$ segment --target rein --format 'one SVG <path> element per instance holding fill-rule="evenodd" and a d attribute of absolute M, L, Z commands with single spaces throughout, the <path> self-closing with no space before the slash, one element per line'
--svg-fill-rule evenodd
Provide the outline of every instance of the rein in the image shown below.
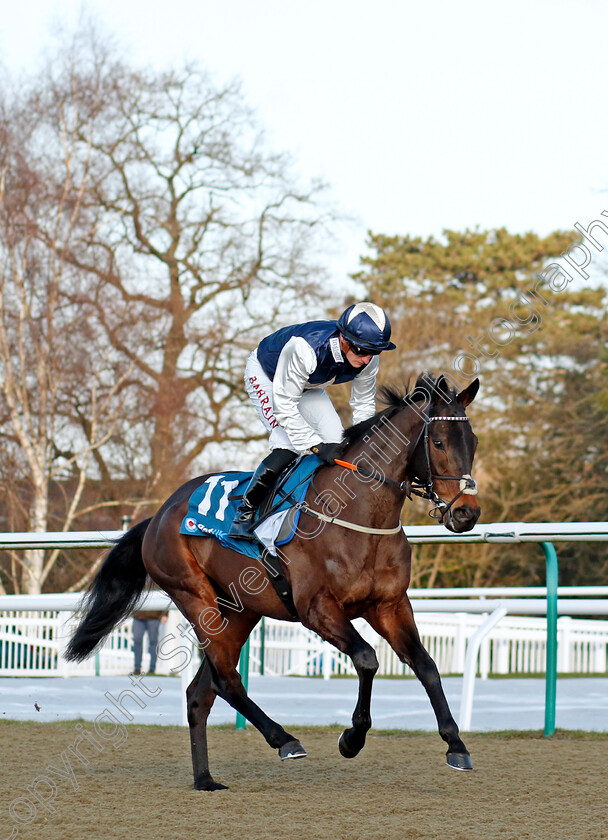
<path fill-rule="evenodd" d="M 422 439 L 425 453 L 427 469 L 427 481 L 414 478 L 398 482 L 373 471 L 360 467 L 356 464 L 338 459 L 333 460 L 335 464 L 356 472 L 367 478 L 371 478 L 382 484 L 393 487 L 410 499 L 414 495 L 432 502 L 434 506 L 429 512 L 429 516 L 441 522 L 457 500 L 464 495 L 476 495 L 478 491 L 476 481 L 468 474 L 457 476 L 433 474 L 430 461 L 429 428 L 431 422 L 436 421 L 470 422 L 467 416 L 428 416 L 428 406 L 423 426 L 413 448 L 414 452 Z M 393 528 L 377 529 L 359 525 L 314 511 L 304 503 L 300 503 L 295 506 L 302 512 L 315 518 L 353 530 L 371 534 L 395 534 L 403 528 L 401 522 Z M 451 481 L 459 481 L 459 491 L 449 503 L 440 497 L 435 490 L 433 481 L 437 479 Z"/>
<path fill-rule="evenodd" d="M 331 524 L 335 524 L 345 528 L 363 533 L 379 535 L 388 535 L 397 533 L 402 530 L 402 525 L 400 521 L 394 528 L 381 529 L 364 526 L 334 517 L 331 517 L 310 508 L 304 503 L 296 503 L 295 508 L 312 517 L 326 522 Z"/>

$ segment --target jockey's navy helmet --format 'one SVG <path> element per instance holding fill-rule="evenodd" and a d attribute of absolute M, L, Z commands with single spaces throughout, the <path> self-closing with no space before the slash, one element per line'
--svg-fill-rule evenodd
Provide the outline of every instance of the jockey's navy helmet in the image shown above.
<path fill-rule="evenodd" d="M 382 308 L 372 303 L 364 302 L 351 305 L 342 314 L 337 322 L 338 329 L 347 341 L 357 347 L 375 354 L 382 351 L 396 349 L 396 345 L 390 341 L 391 331 L 391 324 L 386 314 Z"/>

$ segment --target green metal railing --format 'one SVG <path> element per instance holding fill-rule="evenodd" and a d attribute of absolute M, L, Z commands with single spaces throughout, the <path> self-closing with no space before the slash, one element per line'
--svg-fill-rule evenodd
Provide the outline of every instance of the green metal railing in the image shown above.
<path fill-rule="evenodd" d="M 239 663 L 239 671 L 245 692 L 248 692 L 249 663 L 250 643 L 249 637 L 240 652 Z M 246 729 L 246 718 L 241 713 L 237 712 L 236 721 L 236 730 L 242 730 Z"/>
<path fill-rule="evenodd" d="M 558 564 L 556 550 L 551 542 L 542 542 L 541 545 L 545 554 L 546 564 L 547 612 L 546 672 L 545 707 L 545 719 L 544 736 L 548 737 L 555 733 L 557 674 L 557 612 Z"/>

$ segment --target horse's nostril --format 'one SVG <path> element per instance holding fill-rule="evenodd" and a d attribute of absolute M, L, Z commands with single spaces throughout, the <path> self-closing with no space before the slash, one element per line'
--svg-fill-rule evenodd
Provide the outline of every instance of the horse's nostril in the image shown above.
<path fill-rule="evenodd" d="M 468 506 L 460 506 L 453 511 L 453 517 L 457 522 L 462 523 L 470 521 L 471 519 L 475 517 L 475 512 Z"/>

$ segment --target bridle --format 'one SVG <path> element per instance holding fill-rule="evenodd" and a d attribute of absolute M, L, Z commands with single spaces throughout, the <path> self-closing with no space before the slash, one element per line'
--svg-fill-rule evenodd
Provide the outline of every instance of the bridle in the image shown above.
<path fill-rule="evenodd" d="M 425 456 L 427 473 L 426 479 L 406 478 L 403 482 L 398 482 L 372 470 L 368 470 L 355 464 L 338 459 L 334 460 L 335 465 L 344 467 L 358 473 L 362 476 L 393 487 L 410 499 L 415 495 L 430 501 L 434 506 L 428 515 L 441 523 L 456 501 L 464 495 L 476 495 L 478 491 L 475 480 L 468 474 L 459 476 L 437 475 L 432 473 L 429 444 L 429 427 L 431 422 L 440 421 L 469 422 L 469 418 L 465 416 L 429 416 L 430 402 L 426 409 L 422 426 L 412 450 L 412 458 L 422 439 Z M 367 534 L 384 535 L 391 535 L 402 531 L 401 522 L 391 528 L 375 528 L 359 525 L 313 510 L 303 501 L 294 500 L 296 509 L 314 518 L 352 530 Z M 448 503 L 435 492 L 434 483 L 435 479 L 459 481 L 459 493 Z M 321 494 L 315 489 L 313 477 L 316 467 L 310 475 L 305 477 L 300 483 L 311 477 L 311 485 L 318 499 Z M 289 474 L 294 469 L 294 464 L 278 486 L 277 493 Z M 278 505 L 263 514 L 265 518 L 275 511 Z"/>
<path fill-rule="evenodd" d="M 427 476 L 426 481 L 414 480 L 409 482 L 409 495 L 406 488 L 406 495 L 411 499 L 411 493 L 431 501 L 434 506 L 429 512 L 429 516 L 441 522 L 458 499 L 465 495 L 477 495 L 478 491 L 476 482 L 469 473 L 460 476 L 438 475 L 432 473 L 429 442 L 429 427 L 431 422 L 436 421 L 470 422 L 468 416 L 438 416 L 430 417 L 426 415 L 422 431 L 423 445 L 427 469 Z M 450 481 L 459 481 L 459 491 L 449 503 L 442 499 L 435 490 L 433 483 L 435 479 Z"/>
<path fill-rule="evenodd" d="M 429 501 L 434 505 L 427 515 L 442 523 L 446 515 L 457 501 L 464 495 L 477 495 L 478 491 L 476 482 L 469 473 L 458 476 L 433 474 L 431 465 L 429 439 L 429 428 L 431 423 L 435 421 L 470 422 L 468 416 L 429 416 L 430 406 L 429 402 L 424 418 L 424 422 L 412 451 L 412 457 L 418 446 L 422 442 L 426 466 L 426 477 L 422 479 L 414 477 L 399 482 L 354 464 L 336 459 L 336 464 L 349 468 L 367 478 L 373 479 L 383 484 L 395 487 L 409 499 L 414 495 Z M 449 503 L 439 496 L 434 487 L 434 480 L 451 481 L 459 481 L 459 491 Z"/>

